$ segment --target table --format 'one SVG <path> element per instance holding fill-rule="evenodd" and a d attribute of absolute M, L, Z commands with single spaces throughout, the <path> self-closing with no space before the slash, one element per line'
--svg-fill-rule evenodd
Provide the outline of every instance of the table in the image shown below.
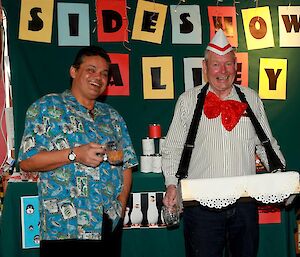
<path fill-rule="evenodd" d="M 4 206 L 2 215 L 0 223 L 1 224 L 0 231 L 0 257 L 39 257 L 39 249 L 22 249 L 21 232 L 21 217 L 20 196 L 31 196 L 37 194 L 37 188 L 36 183 L 32 182 L 9 182 L 7 188 L 4 200 Z"/>
<path fill-rule="evenodd" d="M 165 228 L 155 228 L 149 229 L 145 228 L 124 230 L 123 237 L 122 257 L 184 257 L 184 246 L 182 225 L 177 230 L 169 230 Z M 37 195 L 36 183 L 30 182 L 9 182 L 4 202 L 4 208 L 1 221 L 0 238 L 0 257 L 39 257 L 39 249 L 22 249 L 21 244 L 20 202 L 20 197 L 23 196 Z M 268 224 L 260 225 L 260 245 L 258 257 L 295 257 L 294 236 L 293 231 L 296 225 L 295 216 L 295 208 L 288 209 L 282 209 L 281 216 L 282 223 L 278 224 Z M 146 174 L 135 172 L 133 178 L 133 192 L 163 191 L 163 178 L 161 174 Z"/>

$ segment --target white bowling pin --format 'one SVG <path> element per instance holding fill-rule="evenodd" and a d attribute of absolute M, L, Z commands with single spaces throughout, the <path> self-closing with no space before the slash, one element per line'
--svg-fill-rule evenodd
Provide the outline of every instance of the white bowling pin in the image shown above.
<path fill-rule="evenodd" d="M 156 194 L 155 192 L 153 193 L 148 193 L 148 202 L 147 219 L 150 226 L 157 225 L 158 219 L 158 210 L 156 204 Z"/>
<path fill-rule="evenodd" d="M 128 224 L 129 220 L 129 211 L 130 209 L 127 205 L 125 212 L 124 220 L 123 221 L 123 225 L 126 226 Z"/>
<path fill-rule="evenodd" d="M 133 193 L 133 208 L 130 216 L 132 224 L 132 226 L 140 226 L 142 221 L 143 217 L 141 209 L 141 197 L 140 193 Z"/>

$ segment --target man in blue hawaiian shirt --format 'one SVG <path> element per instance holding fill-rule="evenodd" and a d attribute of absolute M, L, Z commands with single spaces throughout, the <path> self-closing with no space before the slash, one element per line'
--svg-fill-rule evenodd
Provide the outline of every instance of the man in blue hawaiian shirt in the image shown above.
<path fill-rule="evenodd" d="M 137 160 L 125 122 L 118 112 L 107 104 L 95 101 L 105 90 L 110 78 L 110 58 L 102 48 L 94 46 L 90 46 L 81 49 L 78 53 L 70 70 L 72 81 L 71 89 L 65 91 L 61 94 L 49 94 L 39 99 L 30 106 L 26 114 L 25 128 L 19 153 L 19 162 L 21 170 L 25 172 L 39 172 L 38 188 L 40 208 L 41 257 L 57 254 L 67 256 L 85 256 L 87 250 L 95 256 L 103 254 L 104 247 L 110 246 L 109 241 L 115 246 L 108 249 L 111 253 L 109 256 L 119 256 L 122 219 L 131 186 L 132 167 L 137 166 Z M 105 144 L 111 141 L 121 141 L 123 152 L 123 160 L 120 166 L 110 164 L 104 157 L 106 152 Z"/>

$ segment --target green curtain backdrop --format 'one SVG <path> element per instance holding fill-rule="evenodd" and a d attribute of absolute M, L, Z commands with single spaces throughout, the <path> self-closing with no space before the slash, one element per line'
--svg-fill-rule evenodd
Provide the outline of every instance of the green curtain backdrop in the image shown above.
<path fill-rule="evenodd" d="M 15 126 L 15 140 L 16 152 L 18 150 L 23 130 L 25 111 L 32 102 L 46 93 L 55 92 L 60 92 L 69 87 L 69 78 L 68 71 L 75 54 L 79 47 L 59 47 L 57 41 L 57 23 L 56 8 L 57 2 L 79 2 L 90 3 L 90 21 L 91 43 L 100 45 L 109 52 L 130 54 L 130 97 L 118 96 L 108 97 L 106 101 L 119 110 L 126 120 L 137 154 L 141 155 L 141 139 L 147 136 L 148 123 L 161 123 L 163 136 L 167 131 L 172 117 L 176 99 L 184 90 L 183 57 L 201 57 L 209 40 L 209 26 L 207 14 L 207 5 L 215 6 L 217 1 L 186 0 L 184 4 L 195 4 L 200 6 L 203 38 L 203 45 L 173 45 L 171 41 L 171 24 L 170 9 L 168 9 L 163 38 L 161 45 L 142 41 L 132 40 L 129 33 L 129 42 L 130 52 L 120 43 L 97 43 L 97 33 L 92 31 L 96 27 L 95 4 L 92 0 L 55 1 L 52 38 L 52 43 L 41 43 L 26 41 L 18 39 L 20 8 L 21 0 L 2 0 L 8 20 L 9 49 L 12 73 L 12 80 Z M 299 128 L 298 99 L 300 94 L 299 79 L 299 48 L 279 48 L 278 6 L 289 5 L 290 1 L 278 0 L 273 1 L 259 0 L 259 6 L 270 6 L 275 43 L 275 47 L 258 50 L 249 50 L 249 87 L 258 90 L 259 67 L 259 59 L 264 57 L 269 58 L 286 58 L 288 62 L 287 83 L 287 100 L 264 100 L 265 106 L 273 132 L 280 144 L 287 161 L 288 170 L 300 170 L 299 158 L 300 154 L 299 145 L 300 145 Z M 175 98 L 171 100 L 143 100 L 143 93 L 141 60 L 143 56 L 173 56 Z M 240 1 L 236 6 L 238 15 L 237 20 L 239 43 L 238 52 L 247 52 L 242 20 L 241 9 L 252 8 L 256 6 L 256 1 Z M 126 4 L 132 8 L 128 9 L 129 27 L 132 30 L 137 0 L 128 0 Z M 178 5 L 178 0 L 155 1 L 167 5 Z M 219 3 L 220 6 L 232 6 L 234 1 L 225 0 Z M 295 5 L 300 4 L 300 0 L 296 0 L 291 4 Z"/>
<path fill-rule="evenodd" d="M 115 107 L 126 120 L 138 156 L 142 154 L 141 139 L 147 136 L 149 123 L 161 123 L 163 136 L 165 135 L 171 121 L 175 104 L 178 97 L 184 90 L 184 74 L 183 57 L 202 57 L 209 40 L 209 26 L 207 12 L 207 6 L 217 6 L 217 0 L 185 0 L 185 4 L 194 4 L 200 6 L 203 45 L 173 45 L 171 38 L 171 24 L 170 9 L 168 9 L 162 44 L 155 44 L 147 42 L 131 40 L 131 36 L 129 32 L 129 44 L 125 44 L 132 50 L 127 50 L 122 43 L 97 43 L 97 33 L 93 31 L 96 25 L 95 0 L 67 0 L 55 1 L 52 37 L 51 43 L 41 43 L 26 41 L 18 39 L 21 0 L 2 0 L 8 23 L 8 32 L 9 52 L 11 64 L 15 131 L 15 146 L 17 154 L 24 127 L 25 112 L 31 103 L 43 95 L 52 92 L 61 92 L 69 87 L 69 68 L 79 47 L 58 47 L 56 6 L 58 2 L 86 3 L 90 4 L 90 22 L 91 44 L 100 45 L 109 52 L 116 53 L 126 53 L 130 55 L 130 97 L 119 96 L 107 97 L 106 102 Z M 275 43 L 275 47 L 266 49 L 247 51 L 242 19 L 241 9 L 252 8 L 256 7 L 256 1 L 241 1 L 236 5 L 237 11 L 237 25 L 239 40 L 238 52 L 249 52 L 249 87 L 258 90 L 259 68 L 259 58 L 284 58 L 288 59 L 287 84 L 287 100 L 263 100 L 274 135 L 278 140 L 287 161 L 288 170 L 300 170 L 299 158 L 300 154 L 300 137 L 298 133 L 300 124 L 298 111 L 300 91 L 299 82 L 299 65 L 298 61 L 300 52 L 299 48 L 279 48 L 278 6 L 287 6 L 292 2 L 283 0 L 259 0 L 259 6 L 270 6 Z M 141 63 L 144 56 L 173 56 L 175 96 L 173 100 L 143 100 L 142 67 Z M 269 257 L 295 256 L 292 231 L 295 226 L 294 214 L 289 211 L 282 213 L 283 224 L 261 225 L 261 235 L 260 256 Z M 128 231 L 124 239 L 128 243 L 143 239 L 139 234 L 151 233 L 158 241 L 161 237 L 154 232 Z M 132 30 L 137 0 L 127 0 L 128 9 L 129 29 Z M 140 182 L 135 178 L 135 188 L 140 191 L 151 190 L 148 180 L 143 176 L 144 182 Z M 167 5 L 177 5 L 180 0 L 155 0 L 155 2 Z M 234 1 L 224 0 L 218 3 L 221 6 L 232 6 Z M 294 0 L 292 5 L 300 5 L 300 0 Z M 161 178 L 157 186 L 163 187 L 163 182 Z M 282 237 L 287 239 L 279 242 Z"/>

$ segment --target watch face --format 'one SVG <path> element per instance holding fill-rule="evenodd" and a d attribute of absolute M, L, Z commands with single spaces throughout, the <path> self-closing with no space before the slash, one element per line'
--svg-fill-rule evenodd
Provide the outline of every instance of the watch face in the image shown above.
<path fill-rule="evenodd" d="M 71 161 L 74 161 L 76 157 L 75 153 L 73 152 L 72 152 L 68 155 L 68 159 Z"/>

